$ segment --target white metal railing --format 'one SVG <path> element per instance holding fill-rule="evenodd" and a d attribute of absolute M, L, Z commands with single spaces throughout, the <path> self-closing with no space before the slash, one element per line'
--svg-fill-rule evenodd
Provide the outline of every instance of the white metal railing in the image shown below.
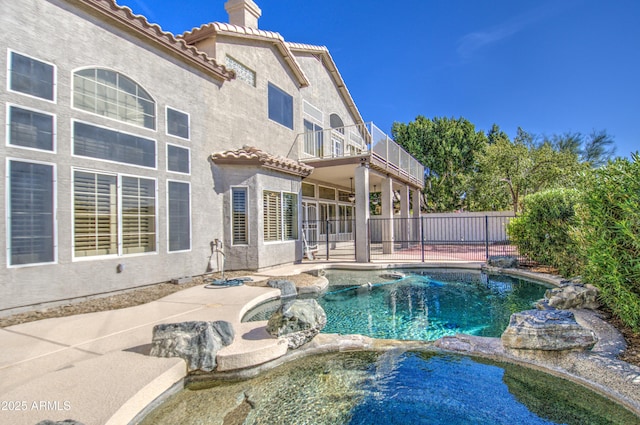
<path fill-rule="evenodd" d="M 337 129 L 308 130 L 297 137 L 296 142 L 297 160 L 303 161 L 307 160 L 334 159 L 355 156 L 370 156 L 376 159 L 382 166 L 396 174 L 401 175 L 422 186 L 424 182 L 424 166 L 420 163 L 374 124 L 370 123 L 348 126 Z"/>

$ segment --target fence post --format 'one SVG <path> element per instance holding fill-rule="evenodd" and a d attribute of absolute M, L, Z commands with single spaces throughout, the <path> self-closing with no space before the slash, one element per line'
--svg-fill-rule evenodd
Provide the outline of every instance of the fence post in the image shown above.
<path fill-rule="evenodd" d="M 424 248 L 425 250 L 424 230 L 423 221 L 426 217 L 421 217 L 419 218 L 420 222 L 420 230 L 421 250 L 421 260 L 424 264 L 425 260 L 425 255 Z"/>
<path fill-rule="evenodd" d="M 329 248 L 330 230 L 330 222 L 328 219 L 326 222 L 326 259 L 328 262 L 329 258 L 329 254 L 330 246 Z"/>
<path fill-rule="evenodd" d="M 486 261 L 490 260 L 489 259 L 489 216 L 485 214 L 485 245 L 486 257 Z"/>

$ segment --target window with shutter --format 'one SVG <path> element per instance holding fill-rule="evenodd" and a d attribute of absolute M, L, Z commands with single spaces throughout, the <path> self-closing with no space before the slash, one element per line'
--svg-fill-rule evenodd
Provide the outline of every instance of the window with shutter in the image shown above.
<path fill-rule="evenodd" d="M 129 177 L 122 177 L 122 238 L 123 254 L 129 254 L 155 251 L 156 240 L 155 225 L 155 181 L 146 179 Z"/>
<path fill-rule="evenodd" d="M 73 147 L 73 151 L 74 155 L 118 162 L 152 168 L 156 168 L 156 146 L 154 140 L 141 137 L 80 122 L 74 122 Z"/>
<path fill-rule="evenodd" d="M 191 249 L 191 231 L 190 208 L 190 184 L 185 182 L 168 181 L 168 224 L 169 246 L 169 251 L 185 251 Z"/>
<path fill-rule="evenodd" d="M 51 101 L 55 100 L 55 70 L 54 66 L 32 58 L 14 52 L 10 52 L 10 58 L 9 77 L 10 81 L 9 85 L 11 90 Z"/>
<path fill-rule="evenodd" d="M 29 110 L 14 106 L 9 106 L 9 142 L 11 145 L 43 150 L 50 151 L 54 151 L 54 117 L 49 114 Z"/>
<path fill-rule="evenodd" d="M 247 213 L 248 209 L 247 202 L 247 188 L 232 188 L 232 244 L 236 245 L 248 243 L 248 228 Z"/>
<path fill-rule="evenodd" d="M 281 239 L 282 230 L 281 201 L 280 192 L 264 191 L 263 196 L 264 231 L 264 241 L 277 241 Z"/>
<path fill-rule="evenodd" d="M 77 171 L 74 174 L 74 252 L 76 257 L 117 254 L 118 250 L 117 236 L 118 232 L 117 212 L 118 208 L 117 199 L 117 177 L 113 175 L 106 175 Z"/>
<path fill-rule="evenodd" d="M 167 170 L 169 171 L 181 173 L 186 174 L 190 174 L 190 150 L 186 148 L 168 144 L 167 147 Z"/>
<path fill-rule="evenodd" d="M 298 195 L 292 193 L 269 191 L 263 191 L 263 198 L 264 230 L 264 241 L 273 241 L 297 240 L 298 236 Z"/>
<path fill-rule="evenodd" d="M 74 257 L 82 257 L 106 255 L 123 255 L 156 251 L 156 189 L 154 180 L 134 177 L 104 174 L 75 170 L 74 175 Z"/>
<path fill-rule="evenodd" d="M 54 193 L 55 187 L 54 166 L 45 164 L 33 163 L 10 160 L 9 165 L 7 186 L 9 191 L 8 196 L 9 204 L 8 218 L 9 264 L 13 266 L 29 264 L 50 263 L 55 261 L 55 222 Z"/>

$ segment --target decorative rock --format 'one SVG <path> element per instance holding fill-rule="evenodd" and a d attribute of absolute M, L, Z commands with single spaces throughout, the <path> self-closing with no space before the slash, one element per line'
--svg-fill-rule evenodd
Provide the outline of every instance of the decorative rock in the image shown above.
<path fill-rule="evenodd" d="M 513 268 L 517 267 L 519 263 L 517 257 L 511 256 L 490 256 L 487 261 L 487 265 L 489 266 L 501 268 Z"/>
<path fill-rule="evenodd" d="M 501 337 L 504 347 L 512 349 L 540 350 L 549 351 L 578 350 L 590 349 L 597 341 L 594 332 L 579 325 L 576 321 L 573 313 L 565 310 L 529 310 L 512 314 L 509 325 Z"/>
<path fill-rule="evenodd" d="M 225 321 L 208 322 L 204 321 L 193 321 L 180 323 L 156 325 L 153 330 L 152 347 L 149 355 L 160 357 L 180 357 L 186 360 L 189 373 L 198 370 L 209 372 L 216 368 L 216 353 L 222 348 L 231 344 L 234 338 L 234 331 L 230 323 Z"/>
<path fill-rule="evenodd" d="M 326 324 L 326 315 L 322 307 L 313 299 L 307 299 L 305 300 L 296 300 L 288 303 L 284 303 L 272 316 L 269 320 L 266 329 L 269 334 L 276 337 L 284 337 L 288 342 L 289 349 L 296 349 L 313 339 L 322 329 Z"/>
<path fill-rule="evenodd" d="M 267 283 L 268 286 L 275 288 L 280 289 L 281 293 L 281 298 L 284 300 L 297 297 L 297 290 L 295 285 L 292 281 L 286 280 L 269 280 Z"/>
<path fill-rule="evenodd" d="M 600 307 L 598 300 L 598 289 L 594 286 L 590 284 L 584 284 L 567 281 L 559 288 L 548 289 L 545 293 L 545 298 L 536 304 L 536 308 L 543 310 L 555 308 L 558 309 L 590 309 L 594 310 Z"/>

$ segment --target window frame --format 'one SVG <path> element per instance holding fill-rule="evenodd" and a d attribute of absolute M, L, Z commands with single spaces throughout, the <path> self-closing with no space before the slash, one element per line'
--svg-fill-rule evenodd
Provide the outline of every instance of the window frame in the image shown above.
<path fill-rule="evenodd" d="M 21 158 L 7 157 L 5 160 L 6 173 L 5 174 L 5 232 L 6 236 L 5 240 L 6 252 L 6 268 L 15 268 L 34 267 L 54 264 L 58 264 L 58 225 L 57 212 L 58 208 L 57 173 L 57 164 L 48 162 Z M 10 164 L 12 161 L 32 164 L 43 165 L 51 167 L 52 175 L 51 185 L 52 191 L 52 214 L 51 218 L 52 222 L 52 228 L 53 260 L 45 262 L 18 264 L 12 264 L 12 247 L 11 243 L 12 235 L 11 216 L 12 218 L 11 201 L 11 185 Z"/>
<path fill-rule="evenodd" d="M 7 49 L 7 90 L 13 93 L 17 93 L 21 95 L 55 104 L 57 103 L 57 93 L 58 89 L 57 78 L 57 67 L 54 63 L 42 60 L 35 57 L 12 49 Z M 13 69 L 12 53 L 43 63 L 52 67 L 52 99 L 45 98 L 13 89 L 12 87 L 12 67 Z"/>
<path fill-rule="evenodd" d="M 300 238 L 300 227 L 299 223 L 300 215 L 300 197 L 298 193 L 282 190 L 270 190 L 264 189 L 262 192 L 262 201 L 263 209 L 262 213 L 263 221 L 263 243 L 266 244 L 285 243 L 298 241 Z M 267 192 L 278 194 L 278 216 L 275 224 L 277 226 L 276 230 L 279 234 L 277 239 L 266 239 L 266 235 L 267 211 L 264 204 L 265 195 Z M 291 205 L 295 205 L 295 214 L 291 219 L 291 224 L 296 235 L 292 238 L 287 238 L 286 235 L 287 231 L 285 209 L 286 211 L 285 199 L 285 195 L 291 195 L 296 201 Z"/>
<path fill-rule="evenodd" d="M 231 195 L 230 204 L 230 224 L 231 246 L 248 246 L 250 239 L 250 232 L 249 219 L 250 211 L 249 186 L 237 186 L 231 186 L 230 191 Z M 235 242 L 235 233 L 236 226 L 234 206 L 234 193 L 238 192 L 242 192 L 245 196 L 245 204 L 244 208 L 245 210 L 245 217 L 244 230 L 246 242 L 240 243 Z"/>
<path fill-rule="evenodd" d="M 166 184 L 166 209 L 167 239 L 167 253 L 172 254 L 188 252 L 191 252 L 193 248 L 193 220 L 192 197 L 192 191 L 191 182 L 181 180 L 167 179 Z M 188 213 L 189 221 L 188 232 L 189 248 L 176 250 L 171 250 L 171 233 L 170 199 L 170 183 L 186 184 L 188 188 L 188 201 L 189 215 Z"/>
<path fill-rule="evenodd" d="M 141 136 L 137 134 L 119 130 L 109 127 L 98 125 L 94 123 L 76 119 L 71 119 L 71 156 L 77 158 L 83 158 L 108 163 L 142 168 L 156 170 L 158 169 L 158 143 L 156 139 Z M 98 128 L 139 138 L 154 142 L 155 159 L 153 167 L 118 161 L 76 154 L 75 149 L 75 139 L 76 135 L 75 124 L 78 123 L 91 126 Z"/>
<path fill-rule="evenodd" d="M 270 121 L 277 123 L 291 130 L 294 130 L 294 99 L 292 95 L 270 82 L 268 82 L 267 94 L 268 100 L 267 104 L 268 114 L 267 114 Z M 278 102 L 280 111 L 276 111 L 271 108 L 272 93 L 276 93 L 280 96 L 279 99 L 282 100 L 286 99 L 290 101 L 290 108 L 286 108 L 283 102 Z M 282 113 L 283 118 L 282 122 L 276 119 L 276 112 Z M 283 112 L 289 112 L 290 109 L 290 117 L 285 117 Z"/>
<path fill-rule="evenodd" d="M 165 158 L 166 162 L 166 172 L 184 175 L 191 175 L 191 148 L 180 145 L 169 143 L 167 143 L 166 146 Z M 188 158 L 187 159 L 188 161 L 187 166 L 188 170 L 187 172 L 177 171 L 169 169 L 169 146 L 176 148 L 183 149 L 187 151 Z"/>
<path fill-rule="evenodd" d="M 57 114 L 52 113 L 12 103 L 7 103 L 6 106 L 6 146 L 8 147 L 28 150 L 40 152 L 57 153 Z M 11 143 L 11 114 L 10 112 L 12 108 L 16 108 L 31 112 L 49 116 L 52 118 L 52 148 L 51 150 L 19 145 Z"/>
<path fill-rule="evenodd" d="M 88 66 L 86 67 L 78 68 L 71 71 L 71 98 L 70 103 L 71 109 L 109 120 L 149 131 L 156 132 L 158 131 L 158 103 L 148 90 L 134 79 L 123 73 L 109 68 L 94 66 Z M 147 127 L 143 124 L 137 124 L 133 122 L 111 117 L 107 115 L 100 114 L 89 110 L 80 108 L 75 105 L 75 79 L 76 73 L 85 70 L 100 70 L 112 72 L 123 76 L 138 86 L 153 100 L 154 110 L 153 128 Z"/>
<path fill-rule="evenodd" d="M 159 195 L 158 179 L 154 177 L 145 176 L 86 168 L 80 167 L 71 167 L 71 194 L 70 198 L 71 210 L 71 245 L 72 262 L 78 262 L 131 257 L 157 255 L 159 254 L 159 213 L 158 206 L 159 200 L 158 193 Z M 92 174 L 116 177 L 116 226 L 117 230 L 116 239 L 117 249 L 115 254 L 88 255 L 82 256 L 76 255 L 75 199 L 75 172 L 91 173 Z M 131 253 L 124 253 L 123 232 L 122 219 L 123 215 L 122 188 L 122 178 L 124 177 L 154 181 L 155 188 L 154 195 L 154 210 L 155 236 L 154 251 Z"/>
<path fill-rule="evenodd" d="M 191 118 L 190 114 L 186 112 L 170 106 L 166 104 L 165 109 L 165 135 L 178 138 L 182 140 L 191 141 Z M 169 110 L 185 115 L 186 115 L 187 119 L 187 125 L 188 137 L 183 137 L 179 135 L 173 134 L 169 132 Z"/>

